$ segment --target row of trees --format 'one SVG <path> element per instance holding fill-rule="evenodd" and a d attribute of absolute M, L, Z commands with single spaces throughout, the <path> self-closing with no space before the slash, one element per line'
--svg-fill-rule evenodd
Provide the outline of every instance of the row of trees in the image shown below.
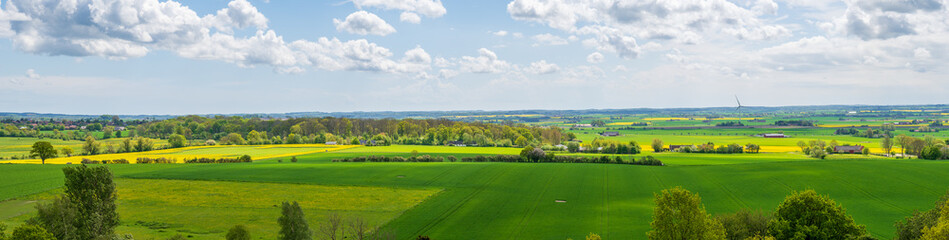
<path fill-rule="evenodd" d="M 542 143 L 556 144 L 575 137 L 565 134 L 558 127 L 532 127 L 521 124 L 511 125 L 504 125 L 476 122 L 471 123 L 451 121 L 444 119 L 356 119 L 327 117 L 321 118 L 261 119 L 257 118 L 223 117 L 208 118 L 197 116 L 185 116 L 172 119 L 143 123 L 135 127 L 135 132 L 141 136 L 157 138 L 168 138 L 175 134 L 181 135 L 188 139 L 220 139 L 237 140 L 228 135 L 237 134 L 250 144 L 259 144 L 293 142 L 307 143 L 359 138 L 370 140 L 381 135 L 390 138 L 389 143 L 430 145 L 443 145 L 453 141 L 460 141 L 468 145 L 490 146 L 501 145 L 506 141 L 521 146 L 533 143 Z"/>
<path fill-rule="evenodd" d="M 601 138 L 596 138 L 588 144 L 582 144 L 574 142 L 571 142 L 566 145 L 566 150 L 572 153 L 576 153 L 580 152 L 587 153 L 620 154 L 637 154 L 641 153 L 642 149 L 636 141 L 631 141 L 627 143 Z"/>
<path fill-rule="evenodd" d="M 722 154 L 745 153 L 758 153 L 760 150 L 760 146 L 756 144 L 750 143 L 744 146 L 735 143 L 717 146 L 713 142 L 697 145 L 689 145 L 681 146 L 673 150 L 676 152 L 689 153 L 713 153 Z M 653 139 L 651 146 L 655 152 L 669 151 L 671 148 L 665 148 L 664 143 L 661 139 Z"/>

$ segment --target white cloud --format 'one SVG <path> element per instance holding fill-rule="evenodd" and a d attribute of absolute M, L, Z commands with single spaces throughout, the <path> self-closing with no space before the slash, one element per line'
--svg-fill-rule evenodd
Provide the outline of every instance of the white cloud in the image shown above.
<path fill-rule="evenodd" d="M 342 21 L 338 19 L 332 19 L 338 31 L 344 31 L 355 34 L 362 35 L 371 35 L 385 36 L 396 32 L 396 30 L 382 19 L 374 14 L 364 11 L 358 11 L 349 15 Z"/>
<path fill-rule="evenodd" d="M 501 31 L 493 32 L 492 33 L 493 35 L 503 37 L 508 35 L 509 33 L 510 32 L 503 30 L 499 30 Z"/>
<path fill-rule="evenodd" d="M 217 25 L 218 28 L 230 31 L 230 27 L 242 28 L 251 27 L 251 26 L 263 29 L 267 28 L 268 19 L 251 4 L 245 0 L 235 0 L 227 4 L 229 7 L 218 11 L 216 15 L 210 16 Z"/>
<path fill-rule="evenodd" d="M 7 1 L 0 11 L 0 37 L 10 38 L 17 50 L 33 54 L 74 56 L 78 57 L 99 56 L 111 59 L 121 59 L 141 57 L 154 50 L 166 50 L 185 58 L 224 61 L 243 67 L 270 66 L 278 73 L 299 73 L 308 68 L 331 71 L 343 70 L 406 73 L 428 70 L 426 63 L 394 61 L 389 50 L 363 39 L 342 42 L 337 39 L 321 38 L 317 41 L 299 40 L 288 42 L 274 31 L 267 29 L 267 18 L 246 0 L 233 0 L 223 9 L 202 17 L 188 7 L 176 1 L 140 0 L 136 1 L 114 0 L 76 0 L 72 1 L 39 0 L 35 1 Z M 383 35 L 396 31 L 375 15 L 354 13 L 338 26 L 352 32 Z M 256 28 L 255 33 L 249 36 L 236 36 L 234 29 Z"/>
<path fill-rule="evenodd" d="M 647 39 L 655 41 L 673 41 L 679 43 L 694 44 L 716 35 L 728 36 L 741 40 L 766 40 L 790 35 L 790 30 L 783 26 L 769 24 L 758 19 L 761 14 L 777 12 L 777 5 L 770 1 L 760 1 L 751 9 L 742 7 L 725 0 L 644 1 L 596 0 L 579 0 L 575 1 L 555 0 L 512 0 L 507 7 L 508 13 L 516 20 L 539 22 L 571 34 L 587 35 L 591 46 L 601 51 L 615 52 L 625 58 L 635 58 L 640 54 L 642 49 L 638 47 L 637 39 Z"/>
<path fill-rule="evenodd" d="M 590 54 L 586 57 L 587 62 L 597 64 L 595 63 L 600 63 L 604 61 L 604 57 L 601 53 L 597 52 L 594 52 Z"/>
<path fill-rule="evenodd" d="M 411 12 L 404 12 L 400 14 L 400 21 L 405 22 L 416 24 L 418 24 L 421 22 L 421 18 L 418 14 Z"/>
<path fill-rule="evenodd" d="M 28 69 L 25 74 L 26 77 L 32 79 L 36 79 L 40 77 L 40 75 L 36 73 L 34 69 Z"/>
<path fill-rule="evenodd" d="M 512 67 L 508 62 L 499 59 L 495 53 L 485 48 L 478 49 L 479 55 L 475 57 L 469 56 L 463 56 L 459 62 L 460 70 L 465 72 L 480 73 L 498 73 L 506 71 Z"/>
<path fill-rule="evenodd" d="M 440 0 L 351 0 L 358 7 L 376 7 L 390 10 L 401 10 L 405 12 L 412 12 L 424 15 L 431 18 L 435 18 L 443 16 L 447 12 Z"/>
<path fill-rule="evenodd" d="M 558 36 L 548 33 L 544 33 L 546 34 L 539 34 L 532 37 L 536 42 L 533 46 L 548 45 L 564 45 L 568 44 L 567 40 Z"/>
<path fill-rule="evenodd" d="M 549 74 L 554 73 L 560 70 L 560 68 L 557 64 L 547 63 L 545 59 L 540 61 L 534 62 L 530 64 L 530 66 L 525 69 L 526 72 L 534 74 Z"/>

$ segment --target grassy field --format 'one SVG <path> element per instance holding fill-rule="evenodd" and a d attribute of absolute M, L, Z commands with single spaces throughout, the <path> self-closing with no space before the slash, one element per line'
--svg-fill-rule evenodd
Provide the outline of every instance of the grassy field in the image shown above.
<path fill-rule="evenodd" d="M 287 157 L 322 152 L 336 151 L 358 146 L 348 145 L 297 144 L 292 145 L 267 145 L 251 146 L 247 145 L 233 146 L 229 145 L 207 146 L 198 146 L 160 150 L 144 152 L 121 153 L 115 154 L 104 154 L 89 156 L 78 156 L 47 159 L 45 163 L 55 164 L 80 163 L 82 159 L 101 160 L 126 159 L 130 162 L 134 163 L 136 159 L 141 157 L 156 158 L 171 158 L 178 159 L 180 163 L 186 158 L 196 158 L 200 157 L 213 158 L 231 158 L 243 155 L 250 155 L 254 160 L 263 159 Z M 25 160 L 16 160 L 0 161 L 0 163 L 40 163 L 40 159 L 29 159 Z"/>
<path fill-rule="evenodd" d="M 652 193 L 675 186 L 683 186 L 702 195 L 705 204 L 712 213 L 732 212 L 744 207 L 771 210 L 792 190 L 813 189 L 830 196 L 845 206 L 859 223 L 867 225 L 873 235 L 884 238 L 893 237 L 893 222 L 912 213 L 913 209 L 928 208 L 949 186 L 949 178 L 945 177 L 949 164 L 942 162 L 911 160 L 860 160 L 810 161 L 702 166 L 659 167 L 589 164 L 457 163 L 359 163 L 313 164 L 326 161 L 307 157 L 297 164 L 261 164 L 204 166 L 144 172 L 126 176 L 140 178 L 154 178 L 252 181 L 393 187 L 446 188 L 444 192 L 411 210 L 386 226 L 404 237 L 426 234 L 441 239 L 514 239 L 525 238 L 552 239 L 579 238 L 586 233 L 595 232 L 613 239 L 643 239 L 651 217 Z M 554 203 L 556 199 L 566 199 L 567 203 Z"/>
<path fill-rule="evenodd" d="M 229 228 L 237 224 L 245 225 L 259 239 L 275 239 L 279 228 L 276 221 L 280 214 L 280 204 L 284 201 L 298 201 L 303 208 L 312 229 L 317 229 L 328 213 L 336 213 L 348 220 L 357 217 L 365 220 L 372 229 L 384 224 L 425 199 L 437 193 L 440 189 L 428 188 L 406 189 L 402 188 L 351 186 L 330 186 L 301 184 L 239 182 L 127 179 L 119 178 L 116 182 L 118 200 L 118 209 L 122 222 L 115 232 L 121 235 L 130 234 L 141 239 L 165 239 L 180 233 L 191 239 L 221 239 Z M 45 201 L 57 194 L 43 193 L 26 199 L 0 202 L 0 217 L 15 225 L 32 215 L 32 206 L 38 201 Z"/>
<path fill-rule="evenodd" d="M 699 194 L 712 214 L 736 211 L 741 208 L 773 210 L 790 191 L 813 189 L 840 202 L 859 224 L 865 224 L 873 235 L 885 239 L 893 237 L 893 223 L 919 209 L 926 209 L 949 188 L 949 162 L 937 161 L 882 159 L 857 155 L 833 155 L 827 160 L 815 160 L 795 153 L 719 154 L 647 153 L 634 156 L 653 155 L 668 165 L 663 167 L 598 164 L 460 163 L 332 163 L 331 159 L 370 155 L 390 155 L 409 156 L 414 149 L 421 154 L 465 156 L 488 154 L 518 154 L 519 148 L 398 146 L 358 147 L 329 151 L 321 150 L 298 156 L 300 163 L 276 162 L 289 156 L 282 152 L 307 153 L 307 145 L 293 151 L 255 148 L 248 146 L 178 149 L 191 154 L 244 154 L 239 151 L 261 151 L 276 157 L 245 164 L 207 164 L 109 165 L 119 179 L 120 214 L 124 223 L 118 230 L 142 236 L 167 236 L 179 232 L 200 239 L 218 238 L 226 228 L 236 224 L 253 225 L 253 231 L 269 238 L 275 233 L 275 220 L 279 211 L 273 204 L 285 200 L 303 201 L 312 226 L 318 225 L 320 215 L 333 209 L 365 217 L 375 225 L 394 232 L 402 239 L 410 239 L 418 235 L 428 235 L 436 239 L 580 239 L 591 231 L 609 239 L 644 239 L 651 219 L 653 193 L 679 185 Z M 61 165 L 0 164 L 0 176 L 0 199 L 19 198 L 0 203 L 0 221 L 15 223 L 26 219 L 23 208 L 32 204 L 26 196 L 53 190 L 62 185 Z"/>

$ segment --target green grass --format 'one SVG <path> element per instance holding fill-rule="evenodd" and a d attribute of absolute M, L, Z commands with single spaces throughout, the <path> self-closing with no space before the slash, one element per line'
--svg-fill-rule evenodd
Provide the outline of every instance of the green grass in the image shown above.
<path fill-rule="evenodd" d="M 671 166 L 663 167 L 597 164 L 463 163 L 331 163 L 330 159 L 367 155 L 407 155 L 413 148 L 422 154 L 466 156 L 501 152 L 519 149 L 406 146 L 356 148 L 338 152 L 320 153 L 299 156 L 298 164 L 268 160 L 246 164 L 112 165 L 114 171 L 119 178 L 238 181 L 250 184 L 279 183 L 308 184 L 339 187 L 364 186 L 410 190 L 445 189 L 385 224 L 383 228 L 397 233 L 401 240 L 427 234 L 436 239 L 580 239 L 591 231 L 609 239 L 644 239 L 651 220 L 653 193 L 676 186 L 682 186 L 701 195 L 708 210 L 714 214 L 736 211 L 741 208 L 773 210 L 791 191 L 813 189 L 840 202 L 859 224 L 865 224 L 874 236 L 891 239 L 894 231 L 893 222 L 911 214 L 914 209 L 926 209 L 949 188 L 949 161 L 866 159 L 858 155 L 834 156 L 834 160 L 814 160 L 795 154 L 695 154 L 663 153 L 654 155 Z M 191 213 L 210 213 L 214 208 L 192 208 L 172 204 L 161 213 L 147 207 L 162 199 L 142 198 L 142 203 L 120 202 L 130 207 L 143 209 L 143 215 L 123 214 L 123 219 L 157 219 L 163 214 L 172 217 L 158 222 L 168 223 L 175 218 L 198 218 Z M 188 231 L 215 237 L 224 226 L 253 223 L 249 217 L 261 215 L 260 225 L 266 223 L 271 211 L 251 211 L 203 221 Z M 52 188 L 62 184 L 60 166 L 0 165 L 0 172 L 19 172 L 32 169 L 35 173 L 10 177 L 28 183 L 35 176 L 49 175 L 54 180 L 46 180 Z M 141 186 L 146 191 L 170 190 L 169 195 L 201 196 L 199 192 L 158 184 L 154 190 Z M 225 196 L 243 196 L 239 190 L 220 193 Z M 9 191 L 8 196 L 31 193 L 25 191 Z M 119 230 L 135 232 L 136 226 L 125 226 Z M 269 195 L 285 194 L 294 190 L 281 190 Z M 567 203 L 554 203 L 556 199 L 566 199 Z"/>
<path fill-rule="evenodd" d="M 291 164 L 217 165 L 128 174 L 128 177 L 252 181 L 421 188 L 444 187 L 444 192 L 416 207 L 386 226 L 405 238 L 421 234 L 440 239 L 509 239 L 528 238 L 551 239 L 580 238 L 587 233 L 594 232 L 615 239 L 643 239 L 651 217 L 653 193 L 675 186 L 682 186 L 701 195 L 706 206 L 713 213 L 732 212 L 744 207 L 771 210 L 793 190 L 813 189 L 838 201 L 852 214 L 858 223 L 867 225 L 873 235 L 884 238 L 893 237 L 893 222 L 911 214 L 913 209 L 925 209 L 949 187 L 949 178 L 945 177 L 949 163 L 912 160 L 854 160 L 786 162 L 705 166 L 659 167 L 591 164 L 458 163 L 364 163 L 308 164 L 309 158 L 301 158 L 301 163 Z M 568 203 L 554 203 L 554 199 L 565 199 Z"/>

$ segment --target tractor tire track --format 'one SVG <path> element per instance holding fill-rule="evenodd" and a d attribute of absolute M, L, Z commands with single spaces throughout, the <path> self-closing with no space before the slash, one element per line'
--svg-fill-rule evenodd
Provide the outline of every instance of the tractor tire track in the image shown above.
<path fill-rule="evenodd" d="M 452 215 L 456 212 L 469 201 L 477 195 L 484 191 L 489 186 L 503 175 L 505 175 L 509 172 L 511 168 L 501 168 L 505 171 L 499 171 L 488 179 L 485 183 L 477 187 L 463 199 L 456 204 L 452 205 L 449 210 L 442 214 L 438 216 L 435 220 L 430 222 L 414 233 L 412 236 L 418 236 L 430 230 L 435 226 L 436 226 Z M 489 169 L 488 167 L 483 169 Z"/>
<path fill-rule="evenodd" d="M 540 194 L 537 195 L 537 197 L 531 207 L 528 214 L 524 215 L 521 220 L 518 224 L 517 227 L 519 230 L 515 236 L 511 239 L 521 239 L 520 236 L 525 230 L 525 223 L 528 219 L 532 218 L 537 209 L 538 204 L 540 203 L 545 195 L 552 184 L 551 183 L 555 176 L 560 176 L 560 174 L 564 168 L 560 168 L 557 172 L 557 174 L 548 174 L 551 176 L 544 182 L 544 187 Z"/>

